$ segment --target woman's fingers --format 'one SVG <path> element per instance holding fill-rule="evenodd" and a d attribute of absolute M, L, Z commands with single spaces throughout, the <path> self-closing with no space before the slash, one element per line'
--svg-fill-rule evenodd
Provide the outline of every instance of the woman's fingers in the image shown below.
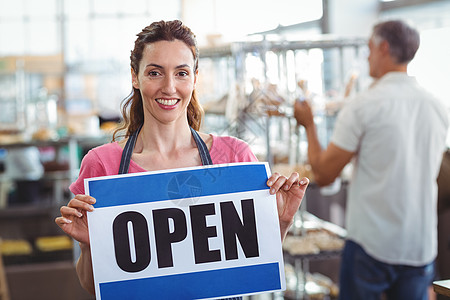
<path fill-rule="evenodd" d="M 80 195 L 76 195 L 72 200 L 70 200 L 67 206 L 62 206 L 60 209 L 61 216 L 55 218 L 55 223 L 61 226 L 67 224 L 71 224 L 75 218 L 82 218 L 86 211 L 93 211 L 94 209 L 93 204 L 97 201 L 93 197 L 86 195 Z"/>
<path fill-rule="evenodd" d="M 301 178 L 299 182 L 300 188 L 303 192 L 305 192 L 310 181 L 309 180 L 307 177 L 302 177 L 304 178 Z"/>
<path fill-rule="evenodd" d="M 78 211 L 78 212 L 83 211 L 92 211 L 94 210 L 93 203 L 94 205 L 96 201 L 93 197 L 86 195 L 77 195 L 72 199 L 70 200 L 67 206 L 64 206 L 60 208 L 62 214 L 63 212 L 64 211 L 62 210 L 67 211 L 66 207 L 74 209 Z"/>
<path fill-rule="evenodd" d="M 293 172 L 295 173 L 292 173 L 285 183 L 283 187 L 284 190 L 287 191 L 294 185 L 298 185 L 299 183 L 299 174 L 297 172 Z"/>
<path fill-rule="evenodd" d="M 64 206 L 63 205 L 60 209 L 61 216 L 66 218 L 70 216 L 81 217 L 83 216 L 83 213 L 81 211 L 81 209 L 72 207 Z"/>
<path fill-rule="evenodd" d="M 303 198 L 309 182 L 308 178 L 304 177 L 299 179 L 299 173 L 294 172 L 288 178 L 277 173 L 275 173 L 268 179 L 267 184 L 270 188 L 270 194 L 276 194 L 278 215 L 280 223 L 280 232 L 283 240 L 290 226 L 292 225 L 294 216 L 298 210 Z"/>
<path fill-rule="evenodd" d="M 268 180 L 267 184 L 270 188 L 270 192 L 271 194 L 275 194 L 280 190 L 288 191 L 292 188 L 291 187 L 296 185 L 300 185 L 299 179 L 299 175 L 297 172 L 293 172 L 288 179 L 286 176 L 285 176 L 278 174 L 280 173 L 275 172 Z"/>
<path fill-rule="evenodd" d="M 72 201 L 75 203 L 79 204 L 79 202 L 80 202 L 84 203 L 88 205 L 93 209 L 92 205 L 96 203 L 96 199 L 88 195 L 84 195 L 81 194 L 77 195 L 70 201 L 68 205 L 70 206 Z M 88 210 L 87 208 L 86 210 Z"/>
<path fill-rule="evenodd" d="M 89 244 L 89 237 L 87 220 L 86 215 L 87 211 L 93 211 L 94 209 L 93 205 L 96 201 L 93 197 L 86 195 L 77 195 L 72 199 L 71 199 L 67 205 L 60 208 L 61 216 L 55 218 L 55 223 L 67 234 L 79 242 Z"/>
<path fill-rule="evenodd" d="M 62 226 L 66 224 L 71 224 L 72 222 L 73 221 L 69 219 L 64 217 L 58 217 L 56 218 L 55 219 L 55 223 L 60 226 Z"/>
<path fill-rule="evenodd" d="M 276 194 L 277 191 L 280 190 L 280 189 L 287 180 L 287 178 L 286 177 L 279 174 L 280 173 L 274 172 L 271 177 L 268 179 L 267 184 L 270 188 L 270 194 Z"/>

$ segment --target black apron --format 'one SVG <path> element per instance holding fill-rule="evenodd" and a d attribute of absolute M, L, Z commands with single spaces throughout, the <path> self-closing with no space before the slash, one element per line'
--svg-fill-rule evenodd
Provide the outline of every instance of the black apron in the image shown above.
<path fill-rule="evenodd" d="M 142 127 L 142 124 L 128 139 L 126 144 L 123 150 L 118 174 L 128 174 L 129 166 L 131 158 L 135 145 L 138 135 Z M 202 163 L 202 165 L 213 165 L 210 155 L 209 151 L 206 145 L 199 135 L 197 131 L 190 127 L 191 132 L 197 146 Z M 235 297 L 233 298 L 221 299 L 224 300 L 242 300 L 242 297 Z"/>

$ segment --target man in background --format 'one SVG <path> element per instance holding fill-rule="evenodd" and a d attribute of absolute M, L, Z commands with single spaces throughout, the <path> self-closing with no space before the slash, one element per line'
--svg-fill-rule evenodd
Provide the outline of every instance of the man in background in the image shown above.
<path fill-rule="evenodd" d="M 441 103 L 421 87 L 414 78 L 407 75 L 407 66 L 414 57 L 420 43 L 419 32 L 402 21 L 387 21 L 375 25 L 368 44 L 370 52 L 368 59 L 370 74 L 375 80 L 373 85 L 346 104 L 339 113 L 330 143 L 326 149 L 322 149 L 318 139 L 311 106 L 305 101 L 294 105 L 296 122 L 305 127 L 308 141 L 308 158 L 317 184 L 322 186 L 332 183 L 340 174 L 347 163 L 354 159 L 354 171 L 348 194 L 346 220 L 348 236 L 342 256 L 340 276 L 340 299 L 379 299 L 383 293 L 389 299 L 428 299 L 427 290 L 434 277 L 434 262 L 437 252 L 437 187 L 436 180 L 440 166 L 448 128 L 448 112 Z"/>

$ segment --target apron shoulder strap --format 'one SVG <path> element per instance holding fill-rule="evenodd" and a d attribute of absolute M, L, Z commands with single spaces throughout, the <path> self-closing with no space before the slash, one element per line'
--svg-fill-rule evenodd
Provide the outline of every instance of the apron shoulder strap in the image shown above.
<path fill-rule="evenodd" d="M 130 136 L 129 137 L 125 146 L 122 153 L 120 165 L 118 174 L 127 174 L 129 169 L 129 166 L 133 150 L 139 133 L 143 125 L 139 125 L 141 126 Z"/>
<path fill-rule="evenodd" d="M 202 165 L 211 165 L 213 164 L 210 155 L 209 151 L 205 143 L 201 138 L 197 131 L 196 131 L 191 127 L 190 127 L 192 134 L 197 145 L 202 163 Z"/>

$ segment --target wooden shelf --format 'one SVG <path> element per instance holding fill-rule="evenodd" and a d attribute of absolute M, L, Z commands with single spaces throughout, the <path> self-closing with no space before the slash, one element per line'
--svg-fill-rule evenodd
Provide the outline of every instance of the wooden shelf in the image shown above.
<path fill-rule="evenodd" d="M 38 203 L 23 204 L 15 206 L 9 206 L 3 209 L 0 209 L 0 220 L 13 219 L 28 217 L 33 217 L 46 216 L 56 210 L 58 207 L 57 205 L 49 203 L 42 203 L 38 202 Z"/>

